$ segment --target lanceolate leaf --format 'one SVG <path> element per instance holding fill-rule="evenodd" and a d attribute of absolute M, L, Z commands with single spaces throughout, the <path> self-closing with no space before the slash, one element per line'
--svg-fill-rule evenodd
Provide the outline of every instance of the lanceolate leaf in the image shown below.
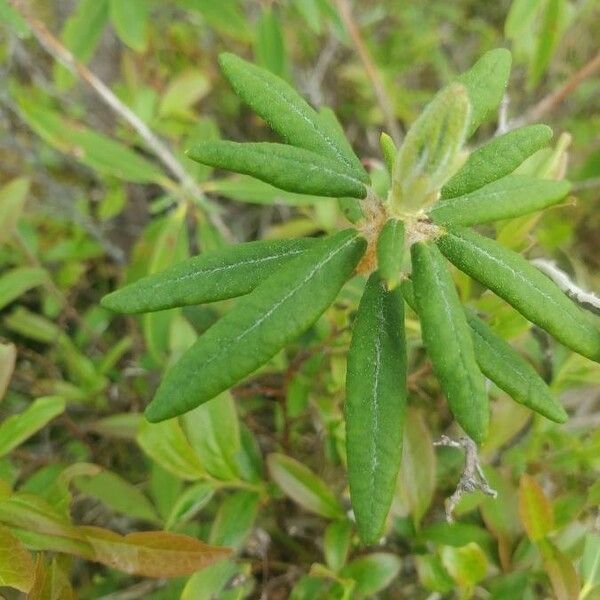
<path fill-rule="evenodd" d="M 449 406 L 457 421 L 469 436 L 477 442 L 482 442 L 487 435 L 489 416 L 488 402 L 483 377 L 477 364 L 471 333 L 454 284 L 441 255 L 434 245 L 418 242 L 411 247 L 415 300 L 422 327 L 423 340 L 437 376 L 448 399 Z"/>
<path fill-rule="evenodd" d="M 1 309 L 30 289 L 40 285 L 47 281 L 47 274 L 44 268 L 30 267 L 19 267 L 7 272 L 0 277 L 0 309 Z"/>
<path fill-rule="evenodd" d="M 527 158 L 540 149 L 548 145 L 552 137 L 552 129 L 545 125 L 537 124 L 516 129 L 505 134 L 492 138 L 489 142 L 472 152 L 464 166 L 443 187 L 441 193 L 442 198 L 451 198 L 458 197 L 480 188 L 489 183 L 510 174 Z"/>
<path fill-rule="evenodd" d="M 21 215 L 30 186 L 30 180 L 24 177 L 20 177 L 11 181 L 0 188 L 0 243 L 2 243 L 13 234 L 18 221 Z"/>
<path fill-rule="evenodd" d="M 403 222 L 395 219 L 389 219 L 385 224 L 379 236 L 377 243 L 377 254 L 378 268 L 382 278 L 386 283 L 391 290 L 398 282 L 403 261 L 404 255 L 404 249 L 405 231 Z"/>
<path fill-rule="evenodd" d="M 355 176 L 366 184 L 370 180 L 354 153 L 349 153 L 349 147 L 347 142 L 340 143 L 339 131 L 332 131 L 331 121 L 317 114 L 290 85 L 268 71 L 245 61 L 231 53 L 223 53 L 219 60 L 224 73 L 231 83 L 236 93 L 288 143 L 327 156 L 351 169 Z"/>
<path fill-rule="evenodd" d="M 594 328 L 587 316 L 560 290 L 556 284 L 522 257 L 492 240 L 467 229 L 452 230 L 437 240 L 437 244 L 444 254 L 460 269 L 493 291 L 513 306 L 529 320 L 546 330 L 560 342 L 592 360 L 600 361 L 600 332 Z"/>
<path fill-rule="evenodd" d="M 468 322 L 471 327 L 476 359 L 483 374 L 511 396 L 515 401 L 541 414 L 551 420 L 561 423 L 566 421 L 567 415 L 544 381 L 531 365 L 509 344 L 493 332 L 490 327 L 471 310 L 465 309 Z M 413 288 L 409 280 L 404 280 L 401 286 L 402 294 L 409 305 L 416 310 Z"/>
<path fill-rule="evenodd" d="M 458 77 L 457 81 L 464 85 L 467 89 L 472 109 L 469 128 L 470 136 L 479 126 L 498 106 L 502 100 L 509 78 L 512 59 L 509 51 L 505 49 L 496 49 L 486 53 L 467 71 Z"/>
<path fill-rule="evenodd" d="M 239 143 L 219 140 L 203 142 L 195 146 L 187 153 L 190 158 L 204 164 L 240 173 L 250 175 L 286 191 L 334 197 L 345 196 L 364 198 L 367 192 L 365 185 L 337 161 L 308 150 L 282 144 L 266 143 Z"/>
<path fill-rule="evenodd" d="M 462 196 L 442 201 L 434 205 L 428 215 L 438 224 L 446 226 L 471 225 L 516 217 L 540 210 L 556 204 L 562 200 L 570 189 L 570 184 L 565 181 L 553 181 L 513 175 L 509 175 Z"/>
<path fill-rule="evenodd" d="M 146 277 L 108 295 L 102 299 L 102 305 L 114 311 L 126 313 L 139 313 L 222 300 L 247 294 L 278 268 L 290 260 L 298 256 L 316 243 L 316 239 L 307 238 L 295 240 L 258 241 L 226 247 L 199 255 L 179 263 L 159 273 Z"/>
<path fill-rule="evenodd" d="M 346 445 L 350 494 L 358 528 L 364 543 L 375 543 L 382 532 L 393 497 L 402 455 L 402 439 L 406 402 L 406 357 L 403 300 L 399 289 L 387 291 L 380 275 L 377 271 L 370 276 L 361 300 L 353 327 L 346 378 Z"/>
<path fill-rule="evenodd" d="M 455 83 L 447 87 L 437 94 L 409 130 L 402 145 L 398 151 L 392 177 L 392 199 L 397 206 L 409 209 L 418 208 L 434 199 L 440 186 L 455 169 L 460 150 L 463 144 L 469 120 L 470 108 L 467 92 L 462 85 Z"/>
<path fill-rule="evenodd" d="M 552 420 L 561 423 L 567 420 L 567 414 L 541 377 L 529 363 L 524 360 L 516 350 L 491 330 L 488 325 L 473 313 L 469 311 L 467 315 L 469 324 L 472 330 L 477 361 L 484 375 L 490 379 L 499 387 L 508 393 L 514 400 Z"/>
<path fill-rule="evenodd" d="M 25 548 L 19 539 L 14 536 L 7 528 L 0 526 L 0 587 L 10 587 L 15 588 L 23 592 L 29 592 L 34 582 L 34 565 L 33 560 L 30 554 Z"/>
<path fill-rule="evenodd" d="M 325 483 L 306 466 L 292 458 L 281 454 L 274 453 L 269 455 L 267 461 L 270 474 L 273 480 L 278 484 L 282 491 L 305 509 L 328 518 L 343 518 L 344 510 L 334 494 Z"/>
<path fill-rule="evenodd" d="M 152 421 L 160 421 L 187 411 L 214 397 L 257 369 L 286 345 L 310 327 L 333 301 L 341 288 L 353 271 L 365 250 L 366 242 L 353 230 L 345 230 L 323 240 L 300 256 L 285 265 L 248 295 L 240 299 L 235 307 L 203 335 L 166 374 L 153 401 L 146 410 L 146 417 Z"/>
<path fill-rule="evenodd" d="M 535 479 L 527 474 L 523 474 L 520 481 L 519 490 L 519 514 L 524 527 L 530 540 L 534 542 L 538 542 L 546 537 L 555 527 L 554 523 L 553 506 L 541 487 Z"/>

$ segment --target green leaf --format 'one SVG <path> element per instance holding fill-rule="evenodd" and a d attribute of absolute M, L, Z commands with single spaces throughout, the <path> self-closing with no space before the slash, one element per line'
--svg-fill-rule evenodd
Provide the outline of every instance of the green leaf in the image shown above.
<path fill-rule="evenodd" d="M 554 282 L 518 254 L 504 248 L 496 242 L 467 229 L 452 230 L 437 240 L 438 246 L 450 261 L 454 263 L 458 268 L 483 284 L 514 307 L 529 320 L 546 330 L 560 342 L 592 360 L 600 361 L 600 332 L 595 329 L 584 312 L 575 305 L 558 287 Z"/>
<path fill-rule="evenodd" d="M 259 65 L 267 69 L 278 77 L 285 78 L 287 70 L 286 57 L 283 33 L 280 22 L 275 11 L 271 8 L 263 8 L 256 26 L 255 51 L 256 61 Z"/>
<path fill-rule="evenodd" d="M 312 248 L 285 265 L 246 296 L 240 299 L 232 310 L 206 332 L 199 339 L 166 374 L 152 402 L 146 410 L 146 416 L 152 421 L 158 421 L 183 413 L 213 398 L 255 370 L 310 327 L 334 300 L 345 281 L 349 278 L 365 250 L 366 242 L 355 230 L 345 230 L 322 240 Z"/>
<path fill-rule="evenodd" d="M 550 127 L 538 124 L 519 128 L 499 136 L 494 137 L 488 142 L 470 154 L 469 158 L 457 174 L 452 177 L 444 186 L 441 191 L 441 198 L 453 198 L 467 194 L 511 173 L 528 157 L 548 145 L 552 137 L 552 131 Z"/>
<path fill-rule="evenodd" d="M 0 279 L 0 310 L 29 290 L 42 284 L 48 281 L 48 276 L 46 270 L 42 268 L 32 267 L 18 267 L 5 273 Z"/>
<path fill-rule="evenodd" d="M 238 475 L 237 470 L 236 457 L 241 447 L 239 422 L 234 401 L 228 391 L 185 414 L 180 419 L 184 430 L 191 445 L 198 455 L 203 466 L 208 473 L 214 477 L 221 480 L 235 479 Z"/>
<path fill-rule="evenodd" d="M 406 350 L 404 334 L 404 319 L 403 300 L 399 290 L 387 292 L 379 273 L 375 272 L 370 277 L 365 288 L 352 329 L 352 340 L 348 354 L 345 413 L 346 421 L 346 446 L 350 495 L 358 529 L 365 544 L 375 543 L 382 534 L 393 497 L 402 455 L 402 440 L 406 403 Z"/>
<path fill-rule="evenodd" d="M 139 313 L 217 301 L 244 295 L 252 291 L 256 286 L 277 269 L 316 244 L 317 240 L 309 238 L 295 240 L 257 241 L 217 249 L 177 263 L 165 270 L 141 279 L 104 297 L 101 302 L 102 306 L 117 312 L 130 313 Z"/>
<path fill-rule="evenodd" d="M 408 409 L 404 431 L 402 460 L 396 493 L 397 499 L 405 510 L 401 512 L 404 515 L 410 512 L 415 523 L 418 524 L 431 504 L 436 485 L 436 457 L 430 432 L 421 413 L 414 409 Z"/>
<path fill-rule="evenodd" d="M 397 153 L 397 149 L 393 140 L 389 135 L 384 132 L 382 132 L 380 136 L 380 145 L 381 149 L 387 169 L 390 174 L 393 172 L 395 162 L 396 162 Z"/>
<path fill-rule="evenodd" d="M 28 37 L 31 32 L 27 23 L 20 14 L 9 4 L 7 0 L 0 0 L 0 23 L 6 23 L 19 37 L 24 38 Z"/>
<path fill-rule="evenodd" d="M 486 53 L 467 71 L 458 77 L 457 81 L 466 87 L 471 105 L 471 114 L 468 134 L 469 136 L 496 110 L 503 98 L 508 81 L 510 73 L 512 59 L 509 51 L 505 49 L 496 49 Z"/>
<path fill-rule="evenodd" d="M 415 300 L 418 314 L 421 321 L 423 341 L 433 365 L 434 370 L 447 397 L 450 408 L 457 421 L 468 435 L 477 442 L 482 442 L 487 436 L 489 420 L 489 408 L 484 379 L 477 364 L 472 336 L 453 281 L 441 255 L 434 245 L 417 242 L 411 248 Z"/>
<path fill-rule="evenodd" d="M 509 344 L 501 338 L 481 319 L 470 309 L 465 308 L 467 319 L 471 329 L 477 362 L 483 374 L 500 388 L 506 392 L 517 402 L 541 414 L 551 420 L 561 423 L 567 421 L 567 414 L 559 402 L 552 393 L 546 383 L 529 363 Z M 409 280 L 404 280 L 401 285 L 402 294 L 409 305 L 416 311 L 413 288 Z"/>
<path fill-rule="evenodd" d="M 159 113 L 161 117 L 195 118 L 190 108 L 210 91 L 210 83 L 207 77 L 201 70 L 195 69 L 187 69 L 175 77 L 168 85 L 162 97 L 159 108 Z"/>
<path fill-rule="evenodd" d="M 348 142 L 340 143 L 339 132 L 332 135 L 331 122 L 318 115 L 292 87 L 277 76 L 230 53 L 223 53 L 219 58 L 222 69 L 237 94 L 288 143 L 317 153 L 336 161 L 350 170 L 356 178 L 365 183 L 369 182 L 368 175 L 354 154 L 348 154 Z"/>
<path fill-rule="evenodd" d="M 541 210 L 556 204 L 562 200 L 570 190 L 570 184 L 566 181 L 550 181 L 515 175 L 510 175 L 488 184 L 468 194 L 436 203 L 429 211 L 430 218 L 437 224 L 450 227 L 472 225 L 517 217 Z"/>
<path fill-rule="evenodd" d="M 554 528 L 554 518 L 552 505 L 540 486 L 533 477 L 525 474 L 521 477 L 519 489 L 519 514 L 524 527 L 530 540 L 534 542 L 538 542 L 546 537 Z"/>
<path fill-rule="evenodd" d="M 353 530 L 353 524 L 347 519 L 332 522 L 326 527 L 323 539 L 323 549 L 327 566 L 336 573 L 345 565 L 348 555 L 350 547 Z"/>
<path fill-rule="evenodd" d="M 23 545 L 20 540 L 13 535 L 7 528 L 0 526 L 0 587 L 11 587 L 25 593 L 29 592 L 33 585 L 34 581 L 34 563 L 32 557 Z"/>
<path fill-rule="evenodd" d="M 201 570 L 190 577 L 187 582 L 181 596 L 181 600 L 212 600 L 219 597 L 219 595 L 228 582 L 234 577 L 239 570 L 238 564 L 231 560 L 222 560 Z"/>
<path fill-rule="evenodd" d="M 58 113 L 41 105 L 37 100 L 29 98 L 23 91 L 17 99 L 20 114 L 30 127 L 45 141 L 60 151 L 73 157 L 84 164 L 104 174 L 137 183 L 164 183 L 164 178 L 159 169 L 132 150 L 108 137 L 71 120 L 67 120 Z"/>
<path fill-rule="evenodd" d="M 49 396 L 36 399 L 23 413 L 9 417 L 0 424 L 0 456 L 4 456 L 36 433 L 65 410 L 65 400 L 56 396 Z"/>
<path fill-rule="evenodd" d="M 260 503 L 260 496 L 254 492 L 243 490 L 234 493 L 227 497 L 221 504 L 212 525 L 209 541 L 214 545 L 225 546 L 240 549 L 254 526 Z"/>
<path fill-rule="evenodd" d="M 248 22 L 245 15 L 240 6 L 239 0 L 177 0 L 178 3 L 188 9 L 200 13 L 207 23 L 219 33 L 242 42 L 247 42 L 252 39 L 252 34 L 249 29 Z"/>
<path fill-rule="evenodd" d="M 316 475 L 305 465 L 286 455 L 273 453 L 268 456 L 267 463 L 270 475 L 284 493 L 306 510 L 330 519 L 339 519 L 344 517 L 344 511 L 338 500 L 325 482 Z"/>
<path fill-rule="evenodd" d="M 486 576 L 488 563 L 485 553 L 482 550 L 476 543 L 472 542 L 459 548 L 448 546 L 443 547 L 441 553 L 441 557 L 443 565 L 460 587 L 464 588 L 471 589 Z"/>
<path fill-rule="evenodd" d="M 392 173 L 392 201 L 399 209 L 415 210 L 435 199 L 441 186 L 456 168 L 469 121 L 470 107 L 466 88 L 455 82 L 439 92 L 427 106 L 409 130 L 398 152 Z"/>
<path fill-rule="evenodd" d="M 203 478 L 206 474 L 197 455 L 186 438 L 176 419 L 157 424 L 152 424 L 142 421 L 137 437 L 137 442 L 145 453 L 167 471 L 182 479 L 191 480 Z"/>
<path fill-rule="evenodd" d="M 585 534 L 585 543 L 580 568 L 581 575 L 583 580 L 583 585 L 580 597 L 582 600 L 588 595 L 591 590 L 600 585 L 600 534 L 591 532 Z"/>
<path fill-rule="evenodd" d="M 504 29 L 505 35 L 508 39 L 517 40 L 525 34 L 532 21 L 535 17 L 538 9 L 543 0 L 513 0 L 510 7 L 506 20 Z"/>
<path fill-rule="evenodd" d="M 63 43 L 80 63 L 87 63 L 95 51 L 108 19 L 109 11 L 109 0 L 81 0 L 66 21 L 62 31 L 61 38 Z M 67 90 L 75 80 L 75 76 L 70 73 L 63 65 L 55 62 L 54 75 L 58 89 Z"/>
<path fill-rule="evenodd" d="M 579 580 L 573 564 L 570 559 L 557 548 L 553 543 L 546 539 L 542 539 L 539 543 L 539 548 L 541 553 L 545 571 L 550 579 L 555 596 L 557 600 L 577 600 L 581 598 Z"/>
<path fill-rule="evenodd" d="M 135 486 L 116 474 L 109 471 L 104 470 L 97 474 L 89 476 L 80 476 L 73 479 L 74 486 L 83 494 L 95 498 L 111 509 L 133 518 L 156 523 L 160 520 L 148 498 Z"/>
<path fill-rule="evenodd" d="M 512 346 L 495 334 L 489 326 L 472 312 L 468 311 L 467 318 L 472 330 L 477 361 L 484 375 L 494 382 L 497 386 L 505 391 L 517 402 L 541 414 L 550 420 L 560 423 L 565 422 L 568 417 L 563 407 L 551 392 L 546 383 L 535 370 Z"/>
<path fill-rule="evenodd" d="M 536 32 L 536 40 L 535 48 L 530 65 L 529 82 L 532 87 L 538 85 L 548 66 L 562 34 L 564 30 L 567 20 L 567 3 L 563 0 L 547 0 L 544 4 L 544 9 L 541 18 L 541 26 L 540 30 Z"/>
<path fill-rule="evenodd" d="M 144 52 L 147 46 L 148 40 L 148 30 L 149 12 L 150 4 L 148 0 L 110 0 L 110 15 L 111 21 L 120 39 L 131 48 L 137 52 Z"/>
<path fill-rule="evenodd" d="M 356 582 L 353 592 L 352 598 L 358 600 L 365 598 L 371 598 L 379 592 L 386 588 L 398 576 L 401 565 L 400 559 L 394 554 L 379 552 L 370 554 L 357 558 L 343 568 L 340 572 L 340 577 L 354 580 Z"/>
<path fill-rule="evenodd" d="M 9 343 L 7 344 L 0 344 L 0 401 L 2 401 L 7 390 L 15 367 L 17 353 L 15 344 Z"/>
<path fill-rule="evenodd" d="M 379 273 L 389 289 L 393 289 L 398 284 L 403 263 L 404 257 L 405 233 L 404 223 L 396 219 L 389 219 L 383 227 L 377 241 L 377 261 Z"/>
<path fill-rule="evenodd" d="M 346 196 L 364 198 L 367 193 L 366 186 L 337 161 L 308 150 L 282 144 L 266 143 L 239 143 L 219 140 L 203 142 L 195 146 L 186 153 L 191 159 L 204 164 L 252 176 L 281 189 L 292 192 L 333 197 Z"/>
<path fill-rule="evenodd" d="M 11 181 L 0 188 L 0 244 L 8 240 L 15 230 L 20 217 L 30 188 L 30 179 L 21 177 Z"/>
<path fill-rule="evenodd" d="M 429 590 L 443 594 L 447 594 L 453 590 L 455 586 L 454 582 L 444 567 L 440 559 L 437 555 L 429 554 L 415 556 L 417 570 L 420 582 Z"/>
<path fill-rule="evenodd" d="M 212 499 L 214 492 L 214 485 L 207 483 L 202 482 L 191 485 L 179 494 L 165 522 L 165 529 L 171 529 L 175 526 L 185 523 L 191 519 Z"/>

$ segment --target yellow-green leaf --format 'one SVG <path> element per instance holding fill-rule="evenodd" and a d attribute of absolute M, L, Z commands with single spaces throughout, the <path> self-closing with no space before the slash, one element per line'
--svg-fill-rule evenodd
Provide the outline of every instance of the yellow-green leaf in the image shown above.
<path fill-rule="evenodd" d="M 546 537 L 554 528 L 554 520 L 552 504 L 545 494 L 540 486 L 534 478 L 527 474 L 525 474 L 521 477 L 519 489 L 519 512 L 521 520 L 529 538 L 534 542 L 538 542 Z"/>
<path fill-rule="evenodd" d="M 29 592 L 34 582 L 34 563 L 31 554 L 28 552 L 19 539 L 14 536 L 7 528 L 0 526 L 0 587 L 5 586 L 17 589 L 22 592 Z"/>

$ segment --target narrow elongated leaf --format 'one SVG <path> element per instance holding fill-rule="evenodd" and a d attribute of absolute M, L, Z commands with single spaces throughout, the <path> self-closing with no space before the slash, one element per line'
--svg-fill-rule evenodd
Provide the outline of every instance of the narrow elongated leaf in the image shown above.
<path fill-rule="evenodd" d="M 3 421 L 0 427 L 0 456 L 3 456 L 22 443 L 41 429 L 50 421 L 65 410 L 65 402 L 63 398 L 52 396 L 36 399 L 23 413 L 12 416 Z"/>
<path fill-rule="evenodd" d="M 201 142 L 186 153 L 192 159 L 207 165 L 250 175 L 286 191 L 333 197 L 347 196 L 361 198 L 365 197 L 367 192 L 366 187 L 353 174 L 349 174 L 345 167 L 334 160 L 311 151 L 282 144 L 264 143 L 239 143 L 220 140 Z"/>
<path fill-rule="evenodd" d="M 583 598 L 594 588 L 600 585 L 600 534 L 594 532 L 590 532 L 585 535 L 585 544 L 580 569 L 583 582 L 582 592 L 580 597 Z"/>
<path fill-rule="evenodd" d="M 275 270 L 317 243 L 316 239 L 306 238 L 293 240 L 258 241 L 226 247 L 199 255 L 181 262 L 165 270 L 141 279 L 104 297 L 101 305 L 117 312 L 132 313 L 148 312 L 182 306 L 218 301 L 247 294 Z"/>
<path fill-rule="evenodd" d="M 511 345 L 495 334 L 487 324 L 473 313 L 469 311 L 467 317 L 473 333 L 477 361 L 484 375 L 509 394 L 514 400 L 552 420 L 559 423 L 565 422 L 568 417 L 564 409 L 552 393 L 545 382 L 530 364 L 524 360 L 521 356 Z"/>
<path fill-rule="evenodd" d="M 516 129 L 494 138 L 473 152 L 458 173 L 451 178 L 444 186 L 441 191 L 442 198 L 451 198 L 462 196 L 487 184 L 510 174 L 527 158 L 542 148 L 548 145 L 552 137 L 552 129 L 545 125 L 536 124 Z"/>
<path fill-rule="evenodd" d="M 137 436 L 137 442 L 144 452 L 164 469 L 182 479 L 191 480 L 203 478 L 206 474 L 198 457 L 186 438 L 177 420 L 170 420 L 163 423 L 153 424 L 142 422 Z"/>
<path fill-rule="evenodd" d="M 552 504 L 543 491 L 541 487 L 534 478 L 529 475 L 525 474 L 521 477 L 519 489 L 519 512 L 522 523 L 530 540 L 534 542 L 538 542 L 546 537 L 554 528 L 554 520 Z"/>
<path fill-rule="evenodd" d="M 365 250 L 366 242 L 355 230 L 345 230 L 323 240 L 269 277 L 248 295 L 240 299 L 235 307 L 203 335 L 199 339 L 166 374 L 152 402 L 145 411 L 150 421 L 159 421 L 185 412 L 211 399 L 261 366 L 286 345 L 310 327 L 333 301 L 341 288 L 353 271 Z"/>
<path fill-rule="evenodd" d="M 339 132 L 332 134 L 331 123 L 319 116 L 291 86 L 277 76 L 230 53 L 220 54 L 219 60 L 224 73 L 232 85 L 236 93 L 288 143 L 329 157 L 350 169 L 356 178 L 365 183 L 369 181 L 368 176 L 353 152 L 349 154 L 347 142 L 342 144 L 339 139 Z"/>
<path fill-rule="evenodd" d="M 262 11 L 256 27 L 257 31 L 255 42 L 255 53 L 257 61 L 261 66 L 267 69 L 277 76 L 285 78 L 287 69 L 284 39 L 281 24 L 275 11 L 271 8 L 265 8 Z"/>
<path fill-rule="evenodd" d="M 12 235 L 19 219 L 21 215 L 30 186 L 30 180 L 26 178 L 17 178 L 4 185 L 0 190 L 0 243 L 2 243 Z"/>
<path fill-rule="evenodd" d="M 394 165 L 396 161 L 397 153 L 397 149 L 393 140 L 389 135 L 382 131 L 380 138 L 380 145 L 386 166 L 390 175 L 393 171 Z"/>
<path fill-rule="evenodd" d="M 138 52 L 143 52 L 147 46 L 148 36 L 148 25 L 149 9 L 150 3 L 146 0 L 128 0 L 124 2 L 121 0 L 110 0 L 110 15 L 112 23 L 120 39 L 131 48 Z"/>
<path fill-rule="evenodd" d="M 549 64 L 555 49 L 568 22 L 567 18 L 568 4 L 565 0 L 549 0 L 544 3 L 543 12 L 541 19 L 541 25 L 536 33 L 535 48 L 530 64 L 529 81 L 532 88 L 539 83 Z"/>
<path fill-rule="evenodd" d="M 93 560 L 112 567 L 124 572 L 146 577 L 160 578 L 178 577 L 191 574 L 217 561 L 227 557 L 232 552 L 228 549 L 208 545 L 195 538 L 175 533 L 159 531 L 137 532 L 123 536 L 108 530 L 95 527 L 86 526 L 77 528 L 78 532 L 84 537 L 93 549 Z"/>
<path fill-rule="evenodd" d="M 71 155 L 77 160 L 102 173 L 138 183 L 154 182 L 159 183 L 164 182 L 164 177 L 158 169 L 134 151 L 106 136 L 84 126 L 80 123 L 65 119 L 58 113 L 43 106 L 23 92 L 17 98 L 20 114 L 27 123 L 42 139 L 62 152 Z"/>
<path fill-rule="evenodd" d="M 392 175 L 392 200 L 400 207 L 415 209 L 432 201 L 436 196 L 440 187 L 455 168 L 464 139 L 469 122 L 470 108 L 467 90 L 460 84 L 456 83 L 448 86 L 438 93 L 425 109 L 409 130 L 398 152 Z"/>
<path fill-rule="evenodd" d="M 270 474 L 273 480 L 278 484 L 282 491 L 305 509 L 327 518 L 343 518 L 344 511 L 338 500 L 326 483 L 307 467 L 294 459 L 285 455 L 273 453 L 268 456 L 267 462 Z"/>
<path fill-rule="evenodd" d="M 340 572 L 340 577 L 354 580 L 356 584 L 353 590 L 352 598 L 359 600 L 365 598 L 371 598 L 388 586 L 393 581 L 400 571 L 401 563 L 398 557 L 390 553 L 376 552 L 357 558 L 343 568 Z"/>
<path fill-rule="evenodd" d="M 27 291 L 42 284 L 47 281 L 47 274 L 44 268 L 30 267 L 18 267 L 0 276 L 0 310 Z"/>
<path fill-rule="evenodd" d="M 195 516 L 211 499 L 214 493 L 214 484 L 201 482 L 193 485 L 187 488 L 182 492 L 178 494 L 177 499 L 169 513 L 165 523 L 165 529 L 171 529 L 173 526 L 184 523 Z"/>
<path fill-rule="evenodd" d="M 406 403 L 406 357 L 403 300 L 399 289 L 387 292 L 379 272 L 370 275 L 361 300 L 353 327 L 351 344 L 349 349 L 346 382 L 346 446 L 350 492 L 358 529 L 365 543 L 374 543 L 382 533 L 392 500 L 402 455 L 402 440 Z"/>
<path fill-rule="evenodd" d="M 335 572 L 339 571 L 343 567 L 346 562 L 351 543 L 353 531 L 353 527 L 352 522 L 346 519 L 331 522 L 326 528 L 323 538 L 323 550 L 327 566 Z"/>
<path fill-rule="evenodd" d="M 394 219 L 389 219 L 382 229 L 377 242 L 377 255 L 378 269 L 382 278 L 390 290 L 398 284 L 404 257 L 405 227 L 402 221 Z"/>
<path fill-rule="evenodd" d="M 468 134 L 471 135 L 479 126 L 485 120 L 496 110 L 502 100 L 509 78 L 512 60 L 511 54 L 508 50 L 500 48 L 487 52 L 467 71 L 458 77 L 457 81 L 464 85 L 467 89 L 472 109 L 471 114 Z"/>
<path fill-rule="evenodd" d="M 30 554 L 23 545 L 20 540 L 13 535 L 7 528 L 0 526 L 0 588 L 5 586 L 15 588 L 25 593 L 29 592 L 34 582 L 34 563 Z"/>
<path fill-rule="evenodd" d="M 241 548 L 252 529 L 259 509 L 260 497 L 256 492 L 241 490 L 227 497 L 221 504 L 213 523 L 210 536 L 210 542 L 215 545 Z"/>
<path fill-rule="evenodd" d="M 440 253 L 433 245 L 418 242 L 411 247 L 414 291 L 417 309 L 421 322 L 423 340 L 436 374 L 447 397 L 450 408 L 457 421 L 469 436 L 478 443 L 486 439 L 489 421 L 489 412 L 488 401 L 483 377 L 477 364 L 472 336 L 453 281 Z"/>
<path fill-rule="evenodd" d="M 438 224 L 445 226 L 452 226 L 471 225 L 516 217 L 538 211 L 558 203 L 569 193 L 570 185 L 567 181 L 553 181 L 513 175 L 509 175 L 503 178 L 488 184 L 468 194 L 436 203 L 429 212 L 429 216 Z"/>
<path fill-rule="evenodd" d="M 551 542 L 546 539 L 541 539 L 538 545 L 543 559 L 544 568 L 551 582 L 554 593 L 557 600 L 576 600 L 584 598 L 580 594 L 580 589 L 579 580 L 572 561 Z"/>
<path fill-rule="evenodd" d="M 82 0 L 71 14 L 65 23 L 61 36 L 63 43 L 80 62 L 87 63 L 96 48 L 108 18 L 109 10 L 109 0 Z M 57 85 L 60 89 L 65 90 L 74 82 L 75 78 L 64 66 L 56 63 L 54 74 Z"/>
<path fill-rule="evenodd" d="M 545 382 L 530 364 L 509 344 L 493 332 L 491 328 L 470 309 L 465 309 L 468 322 L 471 327 L 476 358 L 478 364 L 483 374 L 511 396 L 515 401 L 541 414 L 551 420 L 561 423 L 567 421 L 567 414 Z M 409 305 L 416 311 L 413 288 L 409 280 L 404 280 L 401 286 L 402 294 Z"/>
<path fill-rule="evenodd" d="M 595 329 L 584 312 L 575 305 L 558 287 L 555 283 L 521 256 L 503 247 L 493 240 L 480 235 L 473 231 L 461 228 L 449 232 L 437 240 L 438 246 L 450 261 L 463 271 L 487 287 L 513 306 L 529 320 L 546 330 L 560 342 L 592 360 L 600 361 L 600 332 Z"/>
<path fill-rule="evenodd" d="M 8 343 L 10 344 L 0 344 L 0 402 L 3 399 L 11 379 L 14 370 L 16 359 L 16 348 L 14 344 Z"/>

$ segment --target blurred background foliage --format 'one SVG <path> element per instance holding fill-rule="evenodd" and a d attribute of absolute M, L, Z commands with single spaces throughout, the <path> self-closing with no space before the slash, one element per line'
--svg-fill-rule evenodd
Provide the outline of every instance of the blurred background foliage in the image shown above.
<path fill-rule="evenodd" d="M 405 1 L 285 0 L 37 0 L 14 2 L 0 0 L 0 397 L 0 586 L 8 600 L 33 587 L 28 597 L 41 599 L 366 598 L 600 599 L 600 367 L 550 341 L 504 303 L 456 274 L 461 296 L 475 306 L 542 371 L 572 416 L 563 427 L 527 412 L 494 387 L 491 434 L 481 453 L 487 476 L 500 495 L 496 501 L 476 493 L 462 499 L 455 524 L 445 523 L 444 502 L 456 486 L 464 458 L 457 449 L 432 447 L 441 433 L 457 434 L 421 348 L 417 321 L 409 318 L 411 405 L 398 490 L 387 533 L 376 548 L 360 546 L 348 513 L 342 404 L 349 328 L 363 282 L 350 281 L 339 300 L 298 343 L 227 394 L 178 419 L 151 426 L 140 416 L 163 372 L 225 309 L 229 302 L 133 317 L 116 316 L 99 307 L 99 298 L 116 287 L 184 258 L 232 241 L 320 234 L 344 223 L 344 208 L 334 200 L 287 194 L 250 178 L 216 172 L 188 160 L 183 153 L 194 141 L 220 137 L 241 141 L 271 139 L 267 126 L 239 102 L 218 71 L 217 54 L 225 49 L 252 59 L 293 83 L 313 104 L 333 106 L 381 194 L 388 185 L 377 143 L 382 129 L 399 138 L 435 91 L 492 47 L 511 48 L 515 66 L 499 122 L 483 127 L 475 144 L 492 135 L 500 127 L 538 118 L 555 128 L 554 147 L 533 157 L 527 168 L 550 178 L 569 177 L 575 190 L 567 202 L 541 216 L 522 218 L 487 229 L 508 245 L 533 257 L 552 258 L 584 288 L 600 291 L 600 4 L 595 0 Z M 232 555 L 187 578 L 142 578 L 121 549 L 101 565 L 61 542 L 73 524 L 97 526 L 122 534 L 143 530 L 165 530 L 234 549 Z M 165 144 L 177 166 L 170 169 L 158 150 L 79 76 L 59 65 L 39 44 L 50 32 Z M 35 569 L 27 548 L 39 552 Z"/>

